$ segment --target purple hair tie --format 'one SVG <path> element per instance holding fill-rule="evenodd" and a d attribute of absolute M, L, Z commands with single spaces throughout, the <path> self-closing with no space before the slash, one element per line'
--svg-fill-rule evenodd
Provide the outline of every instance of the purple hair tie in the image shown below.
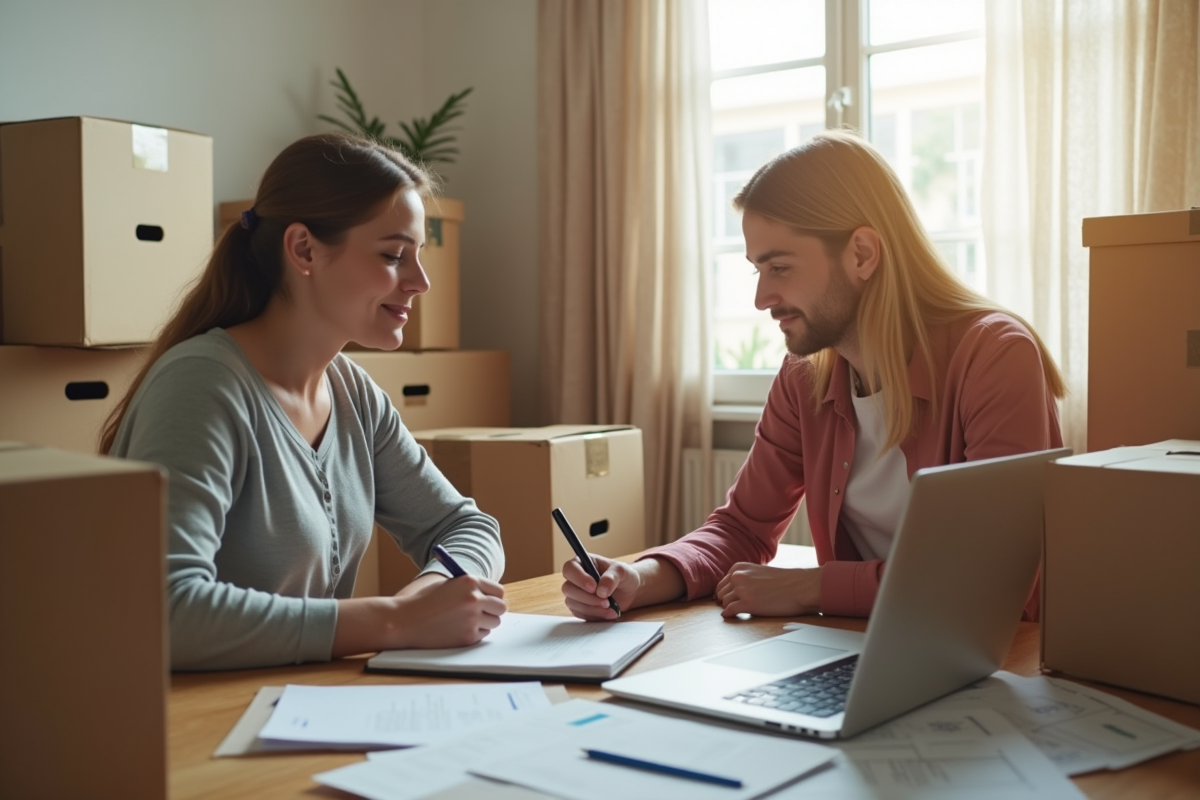
<path fill-rule="evenodd" d="M 240 219 L 240 223 L 243 228 L 251 232 L 256 226 L 258 219 L 255 209 L 252 206 L 251 208 L 241 213 Z"/>

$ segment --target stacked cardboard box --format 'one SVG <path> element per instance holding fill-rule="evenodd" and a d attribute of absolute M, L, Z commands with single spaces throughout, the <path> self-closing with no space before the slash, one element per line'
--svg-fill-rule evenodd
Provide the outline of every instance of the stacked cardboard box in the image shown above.
<path fill-rule="evenodd" d="M 480 508 L 500 522 L 507 562 L 504 580 L 510 582 L 557 572 L 574 554 L 550 516 L 552 508 L 561 508 L 589 552 L 616 558 L 645 548 L 644 484 L 641 430 L 630 426 L 556 425 L 539 428 L 465 428 L 419 431 L 414 434 L 444 474 L 463 494 L 474 497 Z"/>
<path fill-rule="evenodd" d="M 1141 445 L 1174 437 L 1200 439 L 1200 208 L 1185 210 L 1083 219 L 1083 245 L 1089 248 L 1089 333 L 1087 447 L 1093 451 L 1128 445 Z"/>
<path fill-rule="evenodd" d="M 211 248 L 212 142 L 209 137 L 189 132 L 92 117 L 71 117 L 0 125 L 0 414 L 0 437 L 83 452 L 95 452 L 101 425 L 141 365 L 144 349 L 171 312 L 183 288 L 199 273 Z"/>
<path fill-rule="evenodd" d="M 183 287 L 201 270 L 213 243 L 208 221 L 212 206 L 212 139 L 201 134 L 90 117 L 74 117 L 0 125 L 0 287 L 3 343 L 8 344 L 75 346 L 120 346 L 149 342 L 169 315 Z"/>

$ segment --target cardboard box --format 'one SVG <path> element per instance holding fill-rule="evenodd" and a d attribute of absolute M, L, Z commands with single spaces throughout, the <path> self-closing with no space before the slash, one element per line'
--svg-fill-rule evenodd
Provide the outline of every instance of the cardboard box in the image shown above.
<path fill-rule="evenodd" d="M 502 351 L 389 352 L 360 350 L 348 351 L 344 354 L 361 366 L 389 397 L 409 431 L 446 427 L 505 427 L 510 421 L 509 372 L 509 353 Z"/>
<path fill-rule="evenodd" d="M 17 346 L 2 345 L 0 349 L 0 439 L 14 439 L 38 445 L 89 453 L 97 452 L 101 428 L 108 415 L 123 396 L 142 363 L 145 348 L 106 349 Z"/>
<path fill-rule="evenodd" d="M 473 497 L 480 509 L 499 520 L 507 562 L 505 583 L 557 572 L 574 554 L 549 514 L 554 507 L 561 507 L 590 553 L 614 557 L 645 549 L 644 485 L 641 430 L 630 426 L 557 425 L 540 428 L 459 428 L 413 432 L 418 442 L 425 447 L 438 467 L 462 494 Z"/>
<path fill-rule="evenodd" d="M 247 210 L 253 206 L 253 199 L 247 199 L 219 203 L 214 235 L 214 239 L 219 239 L 230 225 L 240 222 L 242 212 Z"/>
<path fill-rule="evenodd" d="M 1 341 L 11 344 L 75 345 L 90 346 L 149 342 L 172 311 L 186 285 L 200 272 L 212 248 L 212 139 L 201 134 L 88 117 L 72 117 L 0 125 L 0 286 L 3 296 Z"/>
<path fill-rule="evenodd" d="M 1088 450 L 1095 451 L 1126 445 L 1141 445 L 1174 437 L 1200 440 L 1200 208 L 1188 210 L 1083 219 L 1083 244 L 1089 248 L 1090 289 L 1089 301 Z"/>
<path fill-rule="evenodd" d="M 0 797 L 30 800 L 118 795 L 139 800 L 162 800 L 167 794 L 167 745 L 166 702 L 168 678 L 164 542 L 167 474 L 154 465 L 7 443 L 0 447 L 0 537 L 5 555 L 0 561 L 0 676 Z"/>
<path fill-rule="evenodd" d="M 346 355 L 362 367 L 389 396 L 409 430 L 460 426 L 503 427 L 510 424 L 509 371 L 509 353 L 501 351 L 440 351 L 420 352 L 347 351 Z M 390 535 L 376 526 L 372 540 L 361 566 L 355 588 L 355 596 L 394 594 L 414 578 L 420 570 L 392 541 Z"/>
<path fill-rule="evenodd" d="M 465 217 L 464 205 L 461 201 L 448 198 L 436 197 L 426 201 L 427 230 L 425 247 L 421 251 L 420 260 L 430 282 L 430 291 L 414 298 L 412 312 L 404 330 L 403 350 L 456 349 L 460 346 L 460 251 L 459 240 L 461 224 Z"/>
<path fill-rule="evenodd" d="M 1195 574 L 1200 554 L 1200 441 L 1172 440 L 1141 447 L 1124 447 L 1060 459 L 1047 466 L 1045 544 L 1041 622 L 1043 667 L 1070 675 L 1200 704 L 1200 583 Z"/>

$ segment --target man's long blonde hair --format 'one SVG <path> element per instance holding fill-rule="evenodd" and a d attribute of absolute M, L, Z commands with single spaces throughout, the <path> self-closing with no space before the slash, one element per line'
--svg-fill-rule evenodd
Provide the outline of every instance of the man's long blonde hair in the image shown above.
<path fill-rule="evenodd" d="M 866 226 L 877 231 L 880 241 L 880 263 L 863 291 L 857 318 L 857 330 L 865 371 L 863 377 L 874 391 L 883 390 L 887 434 L 886 449 L 902 443 L 914 428 L 914 408 L 908 376 L 908 355 L 918 352 L 932 368 L 928 329 L 978 312 L 1001 311 L 1023 322 L 1038 345 L 1047 386 L 1056 399 L 1066 395 L 1066 384 L 1040 338 L 1026 321 L 964 285 L 947 266 L 928 237 L 897 175 L 877 150 L 851 131 L 825 131 L 762 166 L 734 198 L 734 207 L 786 225 L 796 233 L 821 239 L 832 256 L 840 256 L 855 229 Z M 812 401 L 819 408 L 829 387 L 837 354 L 831 347 L 808 357 L 813 369 Z M 940 387 L 932 385 L 935 416 Z"/>

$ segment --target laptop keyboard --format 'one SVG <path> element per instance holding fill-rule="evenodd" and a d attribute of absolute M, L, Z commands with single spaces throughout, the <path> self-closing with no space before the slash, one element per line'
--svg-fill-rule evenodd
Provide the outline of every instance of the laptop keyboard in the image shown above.
<path fill-rule="evenodd" d="M 829 717 L 844 710 L 846 698 L 859 656 L 855 655 L 813 669 L 731 695 L 724 698 L 749 705 L 818 717 Z"/>

